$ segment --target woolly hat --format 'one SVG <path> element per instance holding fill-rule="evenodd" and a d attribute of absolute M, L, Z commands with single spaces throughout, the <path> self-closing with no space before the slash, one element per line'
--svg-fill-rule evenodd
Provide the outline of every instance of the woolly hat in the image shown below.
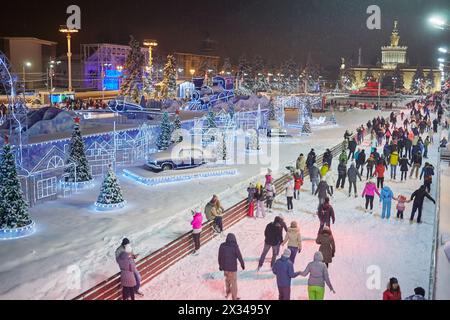
<path fill-rule="evenodd" d="M 290 249 L 286 249 L 283 254 L 282 257 L 286 258 L 290 258 L 291 254 L 291 250 Z"/>
<path fill-rule="evenodd" d="M 122 242 L 122 246 L 126 246 L 126 245 L 130 244 L 130 240 L 126 238 L 124 238 Z"/>

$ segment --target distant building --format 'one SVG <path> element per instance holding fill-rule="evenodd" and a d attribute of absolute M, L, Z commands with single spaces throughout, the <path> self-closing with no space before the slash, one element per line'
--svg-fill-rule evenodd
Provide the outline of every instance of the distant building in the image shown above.
<path fill-rule="evenodd" d="M 56 49 L 57 43 L 55 42 L 29 37 L 4 37 L 0 39 L 0 49 L 8 58 L 12 67 L 12 72 L 18 75 L 18 80 L 23 82 L 23 72 L 25 63 L 30 63 L 30 65 L 25 68 L 27 85 L 27 89 L 43 88 L 45 85 L 45 77 L 49 61 L 55 58 L 56 54 Z"/>
<path fill-rule="evenodd" d="M 208 77 L 214 76 L 220 72 L 219 68 L 220 66 L 220 57 L 218 56 L 203 55 L 199 54 L 185 53 L 176 52 L 172 55 L 174 55 L 179 73 L 179 79 L 190 79 L 195 76 L 199 76 L 204 77 L 208 72 Z"/>
<path fill-rule="evenodd" d="M 382 87 L 397 92 L 400 88 L 399 83 L 403 82 L 403 88 L 408 91 L 412 88 L 414 78 L 419 69 L 422 69 L 424 76 L 421 86 L 424 88 L 423 92 L 436 92 L 441 90 L 441 72 L 438 68 L 429 67 L 409 66 L 408 63 L 407 53 L 408 47 L 404 46 L 400 46 L 400 35 L 397 21 L 394 22 L 394 29 L 391 36 L 391 42 L 389 46 L 384 46 L 381 48 L 382 58 L 381 62 L 375 66 L 361 65 L 355 67 L 351 66 L 345 71 L 352 74 L 354 80 L 352 84 L 352 89 L 359 89 L 365 87 L 369 76 L 371 76 L 377 81 L 381 78 Z M 424 85 L 429 78 L 433 80 L 431 85 Z"/>
<path fill-rule="evenodd" d="M 109 44 L 101 43 L 103 44 L 85 44 L 81 45 L 81 68 L 83 69 L 84 79 L 84 87 L 100 90 L 118 90 L 120 86 L 122 71 L 131 48 L 127 45 Z M 148 48 L 142 48 L 141 50 L 145 57 L 145 64 L 148 64 Z"/>

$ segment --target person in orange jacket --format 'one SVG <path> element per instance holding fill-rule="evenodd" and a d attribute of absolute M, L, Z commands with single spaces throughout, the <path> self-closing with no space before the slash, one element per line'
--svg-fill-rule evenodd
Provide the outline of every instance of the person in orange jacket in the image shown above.
<path fill-rule="evenodd" d="M 385 171 L 386 169 L 383 163 L 384 162 L 379 162 L 376 167 L 375 170 L 374 176 L 377 177 L 377 188 L 382 189 L 384 186 L 384 181 Z"/>
<path fill-rule="evenodd" d="M 302 177 L 300 169 L 299 171 L 298 169 L 294 175 L 294 184 L 295 182 L 294 191 L 294 197 L 296 200 L 300 200 L 300 190 L 303 184 L 303 180 Z"/>
<path fill-rule="evenodd" d="M 402 300 L 400 287 L 396 278 L 391 278 L 388 284 L 387 289 L 383 294 L 383 300 Z"/>

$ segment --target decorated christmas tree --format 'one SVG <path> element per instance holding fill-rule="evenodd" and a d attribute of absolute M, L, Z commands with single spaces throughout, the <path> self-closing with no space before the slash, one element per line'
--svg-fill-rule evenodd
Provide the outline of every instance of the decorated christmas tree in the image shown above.
<path fill-rule="evenodd" d="M 432 93 L 434 89 L 435 85 L 435 79 L 433 71 L 432 72 L 431 68 L 426 77 L 426 88 L 428 92 L 428 93 Z"/>
<path fill-rule="evenodd" d="M 273 99 L 271 99 L 269 103 L 268 120 L 270 121 L 277 120 L 276 114 L 276 110 L 275 105 Z"/>
<path fill-rule="evenodd" d="M 228 113 L 230 117 L 231 120 L 233 120 L 235 116 L 235 107 L 233 103 L 231 102 L 229 102 L 228 105 Z"/>
<path fill-rule="evenodd" d="M 217 123 L 216 125 L 215 117 L 216 117 L 214 112 L 212 108 L 210 108 L 207 115 L 206 124 L 206 128 L 208 129 L 212 129 L 217 128 Z"/>
<path fill-rule="evenodd" d="M 228 57 L 224 59 L 224 63 L 222 69 L 225 73 L 227 75 L 231 75 L 232 71 L 232 66 L 230 58 L 228 58 Z"/>
<path fill-rule="evenodd" d="M 162 94 L 163 98 L 175 98 L 177 89 L 176 78 L 177 78 L 176 63 L 174 56 L 170 55 L 167 56 L 167 61 L 164 68 L 163 75 L 164 73 L 163 79 L 163 83 Z"/>
<path fill-rule="evenodd" d="M 302 128 L 302 134 L 311 134 L 312 132 L 311 126 L 309 121 L 306 117 Z"/>
<path fill-rule="evenodd" d="M 220 143 L 218 143 L 217 148 L 217 150 L 218 158 L 224 161 L 226 161 L 228 158 L 228 153 L 227 148 L 226 137 L 225 133 L 222 133 L 221 136 Z"/>
<path fill-rule="evenodd" d="M 422 94 L 423 92 L 423 83 L 425 79 L 425 74 L 424 76 L 423 68 L 419 66 L 415 73 L 411 84 L 411 88 L 410 89 L 413 94 Z"/>
<path fill-rule="evenodd" d="M 66 178 L 66 182 L 87 182 L 92 180 L 91 170 L 85 153 L 85 147 L 83 139 L 81 134 L 80 127 L 80 118 L 74 118 L 74 128 L 71 141 L 69 148 L 69 155 L 66 162 L 67 166 L 65 172 L 70 175 Z"/>
<path fill-rule="evenodd" d="M 179 143 L 183 141 L 183 138 L 181 130 L 182 128 L 181 120 L 180 115 L 180 111 L 178 110 L 177 109 L 174 121 L 174 130 L 172 134 L 172 143 Z"/>
<path fill-rule="evenodd" d="M 97 205 L 115 205 L 124 203 L 124 200 L 121 188 L 114 172 L 110 166 L 107 174 L 104 180 L 102 185 L 100 194 L 97 201 Z"/>
<path fill-rule="evenodd" d="M 159 150 L 164 150 L 168 149 L 171 143 L 172 129 L 172 125 L 169 118 L 169 115 L 166 111 L 163 115 L 161 125 L 161 130 L 157 140 L 157 146 Z"/>
<path fill-rule="evenodd" d="M 260 150 L 260 144 L 259 135 L 257 131 L 256 130 L 252 130 L 248 140 L 247 146 L 247 150 Z"/>
<path fill-rule="evenodd" d="M 14 156 L 7 139 L 5 139 L 5 144 L 3 147 L 3 152 L 0 157 L 0 229 L 12 229 L 25 227 L 31 224 L 32 221 L 28 213 L 28 206 L 25 200 L 24 200 L 20 182 L 18 178 L 17 173 Z"/>
<path fill-rule="evenodd" d="M 131 50 L 126 59 L 120 92 L 121 95 L 127 97 L 131 97 L 134 102 L 139 103 L 141 97 L 143 92 L 143 71 L 145 62 L 145 58 L 141 50 L 139 42 L 131 36 L 130 44 Z"/>
<path fill-rule="evenodd" d="M 255 80 L 253 76 L 253 70 L 252 66 L 248 61 L 246 56 L 242 55 L 239 60 L 239 67 L 238 65 L 239 73 L 239 78 L 240 78 L 242 82 L 241 86 L 245 89 L 249 91 L 253 91 L 254 85 Z"/>

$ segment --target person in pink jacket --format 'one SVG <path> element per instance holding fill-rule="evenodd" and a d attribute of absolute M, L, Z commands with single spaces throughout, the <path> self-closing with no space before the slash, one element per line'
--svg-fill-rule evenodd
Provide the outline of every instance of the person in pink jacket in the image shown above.
<path fill-rule="evenodd" d="M 373 214 L 373 204 L 375 196 L 376 193 L 379 197 L 380 195 L 379 191 L 376 185 L 371 178 L 367 183 L 363 191 L 362 197 L 366 198 L 365 210 L 368 211 L 370 204 L 370 214 Z"/>
<path fill-rule="evenodd" d="M 199 209 L 196 209 L 196 210 L 192 212 L 193 215 L 193 219 L 191 223 L 193 230 L 194 251 L 193 254 L 196 254 L 197 252 L 200 248 L 200 238 L 202 230 L 203 219 L 202 214 Z"/>

